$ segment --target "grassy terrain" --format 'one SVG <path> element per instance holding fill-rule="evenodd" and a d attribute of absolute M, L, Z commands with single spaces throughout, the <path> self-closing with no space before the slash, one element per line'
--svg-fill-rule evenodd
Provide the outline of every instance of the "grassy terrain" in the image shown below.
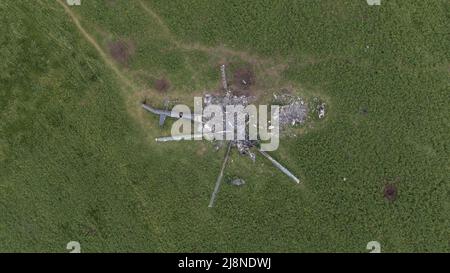
<path fill-rule="evenodd" d="M 80 7 L 64 8 L 58 1 L 6 1 L 0 3 L 0 97 L 0 251 L 42 251 L 65 252 L 67 241 L 79 241 L 84 252 L 145 251 L 265 251 L 286 252 L 349 251 L 364 252 L 367 242 L 377 240 L 385 252 L 414 251 L 450 251 L 449 139 L 450 95 L 450 4 L 446 1 L 382 1 L 382 6 L 368 6 L 365 1 L 209 1 L 205 0 L 141 1 L 98 0 L 83 1 Z M 191 105 L 191 96 L 218 89 L 219 83 L 218 65 L 223 62 L 229 63 L 231 69 L 249 65 L 256 74 L 255 93 L 262 101 L 273 92 L 286 87 L 305 97 L 320 96 L 328 103 L 327 119 L 307 125 L 298 138 L 283 139 L 279 150 L 271 154 L 303 179 L 303 185 L 295 185 L 259 156 L 255 164 L 233 152 L 225 175 L 243 177 L 247 183 L 242 189 L 223 184 L 214 209 L 206 208 L 225 150 L 215 152 L 208 142 L 155 144 L 153 138 L 170 133 L 170 122 L 160 130 L 157 118 L 144 113 L 138 106 L 143 97 L 160 106 L 165 95 L 153 89 L 153 80 L 164 77 L 171 83 L 166 95 Z M 108 50 L 110 44 L 121 40 L 130 42 L 134 48 L 127 63 L 117 63 Z M 385 183 L 394 183 L 398 189 L 398 199 L 390 203 L 382 197 Z"/>

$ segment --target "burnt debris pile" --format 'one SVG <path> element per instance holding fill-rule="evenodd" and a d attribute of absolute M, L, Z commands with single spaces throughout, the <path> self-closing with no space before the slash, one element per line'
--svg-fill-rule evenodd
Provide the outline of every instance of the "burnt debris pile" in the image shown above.
<path fill-rule="evenodd" d="M 308 115 L 308 107 L 306 103 L 303 98 L 286 93 L 273 93 L 273 99 L 274 103 L 280 105 L 279 126 L 280 124 L 281 129 L 286 129 L 286 127 L 300 125 L 305 123 L 307 119 Z"/>

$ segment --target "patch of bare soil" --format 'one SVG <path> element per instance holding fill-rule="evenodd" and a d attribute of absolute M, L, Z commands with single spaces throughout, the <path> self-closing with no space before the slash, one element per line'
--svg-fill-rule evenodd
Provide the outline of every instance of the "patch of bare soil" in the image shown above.
<path fill-rule="evenodd" d="M 233 75 L 233 82 L 231 90 L 233 95 L 238 96 L 253 96 L 255 92 L 254 91 L 252 87 L 255 85 L 255 74 L 251 68 L 245 67 L 247 68 L 240 68 L 235 71 Z"/>
<path fill-rule="evenodd" d="M 389 201 L 392 202 L 396 200 L 397 198 L 398 190 L 397 192 L 397 187 L 393 184 L 386 184 L 384 187 L 383 192 L 384 198 Z"/>
<path fill-rule="evenodd" d="M 269 76 L 275 77 L 279 77 L 281 73 L 287 69 L 288 68 L 288 64 L 282 63 L 283 64 L 278 64 L 270 67 L 266 69 L 265 70 L 264 72 Z"/>
<path fill-rule="evenodd" d="M 170 85 L 169 81 L 165 78 L 155 79 L 153 86 L 158 92 L 163 93 L 167 92 L 168 88 L 169 90 Z"/>
<path fill-rule="evenodd" d="M 128 66 L 131 56 L 134 55 L 135 51 L 135 46 L 133 42 L 128 40 L 119 40 L 117 41 L 109 42 L 108 45 L 108 49 L 110 54 L 115 61 L 120 64 L 124 66 Z"/>
<path fill-rule="evenodd" d="M 255 76 L 253 71 L 249 68 L 241 68 L 237 70 L 236 70 L 233 78 L 234 84 L 237 88 L 246 90 L 247 89 L 248 89 L 255 84 Z"/>
<path fill-rule="evenodd" d="M 204 155 L 207 151 L 207 146 L 203 144 L 201 144 L 201 146 L 199 148 L 198 150 L 197 148 L 196 155 L 200 157 Z"/>
<path fill-rule="evenodd" d="M 237 96 L 255 97 L 255 96 L 259 94 L 257 94 L 257 90 L 256 90 L 253 88 L 241 89 L 243 88 L 236 88 L 232 87 L 230 90 L 232 95 Z"/>

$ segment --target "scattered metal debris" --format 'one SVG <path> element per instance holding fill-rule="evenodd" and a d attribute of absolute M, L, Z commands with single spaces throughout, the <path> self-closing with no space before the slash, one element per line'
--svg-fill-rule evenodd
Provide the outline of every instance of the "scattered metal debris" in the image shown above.
<path fill-rule="evenodd" d="M 236 147 L 240 154 L 249 156 L 253 162 L 256 160 L 256 156 L 252 149 L 255 148 L 277 168 L 297 183 L 301 182 L 298 178 L 268 154 L 258 148 L 260 142 L 256 140 L 249 140 L 247 129 L 245 140 L 238 140 L 235 133 L 235 140 L 221 141 L 214 140 L 214 146 L 216 150 L 223 146 L 223 142 L 227 142 L 227 149 L 220 173 L 216 181 L 215 187 L 211 196 L 209 207 L 213 207 L 217 195 L 219 191 L 225 167 L 228 160 L 230 151 L 232 147 Z M 282 105 L 280 113 L 280 125 L 292 125 L 304 123 L 307 117 L 308 109 L 305 103 L 301 98 L 284 94 L 279 97 L 275 96 Z M 225 95 L 215 95 L 207 94 L 203 96 L 203 101 L 206 106 L 213 104 L 221 106 L 226 114 L 226 106 L 235 105 L 247 106 L 250 102 L 254 100 L 254 97 L 244 95 L 240 96 L 232 95 L 227 83 L 225 65 L 221 65 L 221 70 L 222 86 L 225 91 Z M 145 104 L 145 101 L 142 106 L 146 110 L 155 114 L 160 115 L 160 123 L 164 121 L 165 117 L 181 118 L 195 121 L 201 120 L 203 124 L 207 121 L 202 117 L 198 119 L 196 114 L 174 115 L 170 111 L 155 109 Z M 171 136 L 157 138 L 156 141 L 164 142 L 171 141 L 177 141 L 185 139 L 192 139 L 193 135 L 179 136 L 175 137 Z M 242 185 L 246 182 L 241 179 L 234 181 L 233 185 Z M 234 119 L 235 125 L 233 128 L 237 128 L 238 120 L 239 116 Z M 240 115 L 246 119 L 244 123 L 248 124 L 248 115 Z M 228 131 L 222 131 L 221 133 L 225 133 Z M 246 81 L 242 83 L 248 84 Z"/>
<path fill-rule="evenodd" d="M 323 103 L 319 105 L 318 108 L 318 118 L 321 119 L 325 116 L 325 103 Z"/>
<path fill-rule="evenodd" d="M 305 102 L 301 97 L 293 96 L 294 95 L 284 93 L 280 94 L 273 94 L 274 102 L 281 105 L 280 110 L 280 117 L 279 122 L 281 127 L 292 126 L 302 124 L 306 121 L 308 114 L 308 108 Z"/>
<path fill-rule="evenodd" d="M 322 119 L 325 117 L 326 113 L 326 103 L 321 99 L 317 97 L 313 97 L 309 103 L 309 109 L 311 113 L 312 113 L 314 118 Z"/>
<path fill-rule="evenodd" d="M 232 185 L 237 186 L 241 186 L 245 185 L 245 180 L 244 180 L 240 178 L 235 178 L 237 179 L 234 179 L 228 182 Z"/>

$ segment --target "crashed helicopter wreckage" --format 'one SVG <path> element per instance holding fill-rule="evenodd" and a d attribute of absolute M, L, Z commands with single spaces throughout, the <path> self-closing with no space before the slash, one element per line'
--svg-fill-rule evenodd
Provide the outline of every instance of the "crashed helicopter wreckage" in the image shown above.
<path fill-rule="evenodd" d="M 254 98 L 246 96 L 234 96 L 228 86 L 225 71 L 225 66 L 221 65 L 222 86 L 225 93 L 224 95 L 206 95 L 202 98 L 198 98 L 194 99 L 194 113 L 192 114 L 189 108 L 185 106 L 176 109 L 178 105 L 171 110 L 173 111 L 157 109 L 147 105 L 145 101 L 142 104 L 143 109 L 160 117 L 158 125 L 163 126 L 166 117 L 177 118 L 178 130 L 181 126 L 186 133 L 175 133 L 172 127 L 172 136 L 161 137 L 154 139 L 158 142 L 164 142 L 186 140 L 199 140 L 204 139 L 212 141 L 227 141 L 227 149 L 215 187 L 210 200 L 209 207 L 213 207 L 217 195 L 222 181 L 224 170 L 226 166 L 231 148 L 236 147 L 240 154 L 249 156 L 255 162 L 256 156 L 252 150 L 254 148 L 277 168 L 295 182 L 300 184 L 300 179 L 268 154 L 267 151 L 274 151 L 278 146 L 279 137 L 278 133 L 279 125 L 283 126 L 292 123 L 305 120 L 307 113 L 303 104 L 298 104 L 302 107 L 300 110 L 296 108 L 297 103 L 288 109 L 295 110 L 295 113 L 290 119 L 286 113 L 286 107 L 282 108 L 281 115 L 277 105 L 271 107 L 271 119 L 269 122 L 264 114 L 267 114 L 267 107 L 260 107 L 259 116 L 259 129 L 258 131 L 256 119 L 257 114 L 256 107 L 249 104 Z M 215 109 L 214 114 L 205 115 L 203 111 L 203 104 L 205 107 L 205 113 L 211 107 Z M 192 134 L 190 127 L 193 122 L 196 130 Z M 270 143 L 262 143 L 261 139 L 265 141 L 270 140 Z M 223 114 L 217 115 L 219 109 Z M 215 123 L 210 122 L 215 119 Z M 270 133 L 267 129 L 271 129 Z"/>

